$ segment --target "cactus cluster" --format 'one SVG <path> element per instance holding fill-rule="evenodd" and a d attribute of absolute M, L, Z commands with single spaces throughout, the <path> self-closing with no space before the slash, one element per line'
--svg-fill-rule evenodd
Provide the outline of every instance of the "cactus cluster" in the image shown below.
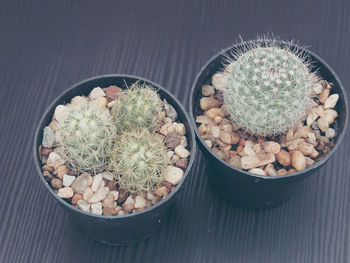
<path fill-rule="evenodd" d="M 144 128 L 142 129 L 135 129 L 131 132 L 125 132 L 119 137 L 112 154 L 110 162 L 111 168 L 117 176 L 117 181 L 121 187 L 131 192 L 139 192 L 153 190 L 164 180 L 164 172 L 169 160 L 166 149 L 164 145 L 163 140 L 148 131 L 148 130 Z"/>
<path fill-rule="evenodd" d="M 56 134 L 56 139 L 59 151 L 73 169 L 80 169 L 84 171 L 90 171 L 97 172 L 103 170 L 108 163 L 109 157 L 113 149 L 113 144 L 116 134 L 116 129 L 108 109 L 100 107 L 100 106 L 94 103 L 85 103 L 78 105 L 72 105 L 66 106 L 68 110 L 68 114 L 63 123 L 59 124 Z"/>
<path fill-rule="evenodd" d="M 304 116 L 312 101 L 312 88 L 316 80 L 315 75 L 311 72 L 307 59 L 301 50 L 292 48 L 288 45 L 282 47 L 274 43 L 275 42 L 252 42 L 240 49 L 235 51 L 233 55 L 228 58 L 227 62 L 228 66 L 225 71 L 226 86 L 223 90 L 223 96 L 226 109 L 233 121 L 243 129 L 251 134 L 262 136 L 269 136 L 283 133 L 293 126 Z"/>
<path fill-rule="evenodd" d="M 145 84 L 139 83 L 141 82 L 136 82 L 129 88 L 119 94 L 113 107 L 111 113 L 115 120 L 115 123 L 119 131 L 131 131 L 137 128 L 148 128 L 152 132 L 157 125 L 158 115 L 161 110 L 162 103 L 157 93 L 150 87 Z"/>

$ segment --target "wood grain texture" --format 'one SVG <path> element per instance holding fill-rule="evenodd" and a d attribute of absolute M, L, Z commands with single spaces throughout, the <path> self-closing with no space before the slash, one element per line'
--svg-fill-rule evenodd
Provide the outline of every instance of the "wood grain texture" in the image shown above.
<path fill-rule="evenodd" d="M 39 180 L 35 170 L 32 155 L 32 143 L 35 129 L 41 115 L 52 100 L 66 88 L 87 77 L 108 73 L 120 73 L 135 74 L 157 82 L 172 92 L 188 108 L 190 86 L 201 67 L 210 57 L 236 40 L 240 33 L 244 39 L 250 39 L 261 33 L 272 32 L 284 39 L 296 39 L 326 60 L 338 74 L 350 95 L 350 73 L 350 2 L 346 0 L 245 1 L 241 0 L 231 1 L 155 1 L 120 1 L 94 0 L 88 1 L 2 0 L 0 10 L 0 127 L 1 163 L 0 202 L 0 262 L 224 262 L 237 262 L 286 263 L 305 262 L 309 263 L 350 262 L 350 184 L 349 131 L 337 152 L 321 171 L 310 178 L 287 203 L 273 209 L 264 211 L 250 211 L 231 206 L 211 192 L 205 175 L 206 169 L 203 157 L 199 153 L 190 182 L 172 212 L 169 222 L 157 235 L 140 244 L 119 248 L 102 245 L 89 239 L 75 227 L 64 212 L 56 205 Z"/>

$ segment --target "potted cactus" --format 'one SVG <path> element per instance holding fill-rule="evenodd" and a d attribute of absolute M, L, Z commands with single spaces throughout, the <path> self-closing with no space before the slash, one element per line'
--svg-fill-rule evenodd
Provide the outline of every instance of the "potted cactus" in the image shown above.
<path fill-rule="evenodd" d="M 193 163 L 195 150 L 192 131 L 189 125 L 187 116 L 179 102 L 164 89 L 149 81 L 126 75 L 107 75 L 82 81 L 65 92 L 49 106 L 41 121 L 36 134 L 34 156 L 40 176 L 54 198 L 69 212 L 80 227 L 91 237 L 102 242 L 115 245 L 122 245 L 138 241 L 151 235 L 165 219 L 167 209 L 179 193 Z"/>
<path fill-rule="evenodd" d="M 211 184 L 228 199 L 241 206 L 253 208 L 264 208 L 276 205 L 287 199 L 294 191 L 297 182 L 316 171 L 329 159 L 342 139 L 347 121 L 347 102 L 345 92 L 338 78 L 325 62 L 309 51 L 293 44 L 276 40 L 260 40 L 244 42 L 227 49 L 215 56 L 205 65 L 195 81 L 192 90 L 190 103 L 192 120 L 200 146 L 210 163 L 209 170 L 215 167 L 215 172 L 209 172 Z"/>

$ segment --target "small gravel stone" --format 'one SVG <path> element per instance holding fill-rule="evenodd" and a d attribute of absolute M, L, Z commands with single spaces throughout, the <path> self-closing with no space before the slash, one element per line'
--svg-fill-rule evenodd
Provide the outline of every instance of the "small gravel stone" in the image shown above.
<path fill-rule="evenodd" d="M 305 140 L 301 138 L 297 138 L 297 139 L 292 140 L 294 141 L 289 141 L 286 143 L 286 147 L 287 147 L 289 151 L 297 150 L 299 147 L 300 143 L 304 141 Z"/>
<path fill-rule="evenodd" d="M 172 157 L 172 161 L 175 163 L 181 158 L 177 155 L 175 153 Z"/>
<path fill-rule="evenodd" d="M 74 181 L 76 178 L 76 177 L 71 175 L 65 174 L 63 176 L 63 186 L 71 186 L 71 185 Z"/>
<path fill-rule="evenodd" d="M 86 97 L 78 96 L 76 96 L 72 98 L 70 104 L 72 105 L 79 106 L 83 105 L 87 103 L 87 101 Z"/>
<path fill-rule="evenodd" d="M 305 157 L 306 161 L 306 165 L 307 167 L 311 166 L 316 162 L 314 160 L 309 157 Z"/>
<path fill-rule="evenodd" d="M 186 136 L 181 136 L 181 140 L 180 144 L 184 147 L 186 148 L 188 145 L 187 139 Z"/>
<path fill-rule="evenodd" d="M 278 162 L 282 165 L 286 167 L 290 165 L 291 163 L 291 159 L 290 155 L 287 151 L 283 150 L 281 150 L 276 156 Z"/>
<path fill-rule="evenodd" d="M 91 189 L 94 193 L 95 192 L 100 188 L 103 180 L 103 177 L 101 173 L 100 173 L 96 175 L 91 179 L 93 179 L 91 187 Z"/>
<path fill-rule="evenodd" d="M 172 121 L 169 117 L 165 117 L 163 121 L 165 123 L 163 124 L 172 123 Z"/>
<path fill-rule="evenodd" d="M 76 205 L 78 201 L 82 199 L 82 195 L 80 194 L 75 193 L 73 196 L 71 201 L 73 205 Z"/>
<path fill-rule="evenodd" d="M 140 209 L 145 207 L 146 205 L 146 201 L 143 196 L 138 195 L 137 197 L 136 195 L 134 208 L 136 209 Z"/>
<path fill-rule="evenodd" d="M 269 163 L 271 163 L 275 161 L 275 155 L 270 153 L 266 153 L 268 154 L 259 154 L 252 156 L 243 156 L 241 159 L 242 168 L 245 169 L 249 169 L 265 165 Z"/>
<path fill-rule="evenodd" d="M 322 118 L 320 118 L 319 120 L 318 118 L 317 124 L 320 130 L 324 132 L 326 132 L 328 130 L 329 126 L 328 121 L 326 119 Z"/>
<path fill-rule="evenodd" d="M 61 180 L 57 178 L 53 178 L 50 183 L 51 183 L 51 186 L 56 189 L 62 188 L 63 185 Z"/>
<path fill-rule="evenodd" d="M 305 142 L 301 142 L 301 144 L 299 146 L 299 151 L 304 155 L 309 155 L 315 150 L 312 144 L 309 144 Z"/>
<path fill-rule="evenodd" d="M 228 162 L 228 163 L 236 168 L 241 169 L 242 169 L 241 158 L 240 156 L 234 156 L 230 158 Z"/>
<path fill-rule="evenodd" d="M 105 92 L 99 87 L 94 88 L 90 93 L 89 96 L 91 100 L 94 100 L 98 98 L 98 97 L 102 97 L 105 96 Z"/>
<path fill-rule="evenodd" d="M 111 191 L 110 191 L 108 195 L 114 196 L 113 197 L 115 201 L 117 200 L 119 196 L 119 192 L 114 190 L 113 190 Z"/>
<path fill-rule="evenodd" d="M 82 196 L 84 200 L 88 201 L 93 195 L 94 194 L 90 187 L 87 187 L 84 192 Z"/>
<path fill-rule="evenodd" d="M 114 176 L 111 172 L 105 171 L 107 172 L 103 172 L 102 175 L 103 179 L 110 181 L 114 180 Z"/>
<path fill-rule="evenodd" d="M 56 131 L 59 125 L 57 121 L 56 120 L 52 120 L 49 125 L 48 125 L 53 132 L 57 132 Z"/>
<path fill-rule="evenodd" d="M 337 111 L 336 111 L 333 109 L 328 109 L 326 110 L 325 111 L 325 116 L 323 118 L 327 121 L 329 125 L 333 124 L 334 120 L 336 119 L 338 115 Z"/>
<path fill-rule="evenodd" d="M 154 193 L 152 191 L 148 191 L 146 197 L 148 200 L 153 200 L 154 198 Z"/>
<path fill-rule="evenodd" d="M 172 124 L 173 123 L 167 123 L 163 125 L 160 130 L 160 133 L 164 135 L 165 136 L 166 136 L 170 133 L 174 132 L 175 130 Z"/>
<path fill-rule="evenodd" d="M 306 160 L 304 155 L 299 151 L 294 151 L 293 150 L 291 159 L 292 165 L 297 171 L 301 171 L 305 169 L 306 167 Z"/>
<path fill-rule="evenodd" d="M 222 73 L 217 73 L 212 76 L 212 84 L 216 90 L 222 90 L 226 88 L 227 82 L 227 77 Z"/>
<path fill-rule="evenodd" d="M 328 97 L 330 92 L 330 89 L 325 87 L 324 87 L 320 95 L 319 94 L 319 99 L 322 104 L 324 104 Z"/>
<path fill-rule="evenodd" d="M 339 95 L 337 94 L 333 94 L 326 99 L 328 100 L 326 100 L 324 105 L 325 109 L 330 108 L 334 108 L 339 98 Z"/>
<path fill-rule="evenodd" d="M 335 130 L 332 128 L 328 128 L 325 133 L 325 136 L 328 138 L 334 138 L 335 136 Z"/>
<path fill-rule="evenodd" d="M 52 148 L 55 142 L 55 135 L 54 133 L 49 126 L 46 126 L 43 131 L 43 135 L 42 146 L 48 148 Z"/>
<path fill-rule="evenodd" d="M 268 153 L 277 154 L 279 153 L 281 148 L 279 144 L 279 143 L 271 141 L 267 141 L 266 143 L 265 141 L 264 147 L 264 151 Z"/>
<path fill-rule="evenodd" d="M 174 150 L 177 146 L 181 144 L 181 136 L 176 132 L 171 132 L 167 134 L 164 141 L 166 145 L 169 149 Z"/>
<path fill-rule="evenodd" d="M 179 135 L 184 136 L 186 133 L 186 129 L 184 125 L 185 124 L 179 123 L 178 122 L 175 126 L 175 133 L 176 131 Z"/>
<path fill-rule="evenodd" d="M 213 86 L 209 85 L 203 85 L 202 88 L 202 95 L 205 96 L 209 96 L 215 94 L 215 91 Z"/>
<path fill-rule="evenodd" d="M 222 130 L 219 133 L 219 137 L 223 142 L 227 144 L 231 144 L 233 143 L 232 138 L 232 137 L 231 133 L 226 132 Z"/>
<path fill-rule="evenodd" d="M 218 107 L 221 103 L 217 100 L 212 98 L 207 98 L 205 97 L 200 99 L 200 106 L 204 111 L 208 110 L 212 108 Z"/>
<path fill-rule="evenodd" d="M 205 144 L 210 148 L 212 148 L 213 144 L 212 146 L 212 141 L 210 140 L 204 140 Z"/>
<path fill-rule="evenodd" d="M 121 188 L 120 186 L 118 189 L 119 195 L 117 201 L 118 203 L 122 203 L 126 200 L 129 195 L 129 194 L 126 190 Z"/>
<path fill-rule="evenodd" d="M 220 135 L 220 127 L 218 126 L 212 126 L 211 129 L 212 135 L 216 138 L 218 138 Z"/>
<path fill-rule="evenodd" d="M 254 168 L 250 169 L 247 171 L 253 174 L 261 175 L 265 175 L 265 174 L 264 170 L 263 170 L 259 168 Z"/>
<path fill-rule="evenodd" d="M 60 155 L 55 152 L 51 152 L 49 155 L 48 159 L 47 160 L 47 165 L 52 167 L 56 169 L 60 166 L 64 164 L 65 162 L 65 160 Z"/>
<path fill-rule="evenodd" d="M 54 117 L 57 121 L 58 123 L 63 124 L 64 120 L 66 119 L 69 114 L 69 110 L 68 110 L 67 106 L 62 105 L 58 105 L 55 110 Z"/>
<path fill-rule="evenodd" d="M 166 186 L 160 186 L 162 187 L 158 187 L 154 192 L 154 194 L 163 197 L 161 196 L 166 196 L 168 193 Z"/>
<path fill-rule="evenodd" d="M 90 204 L 84 200 L 82 199 L 78 201 L 77 200 L 77 204 L 78 208 L 85 212 L 90 212 Z"/>
<path fill-rule="evenodd" d="M 303 126 L 298 128 L 294 135 L 294 139 L 301 138 L 308 138 L 307 133 L 311 132 L 311 127 L 309 126 Z"/>
<path fill-rule="evenodd" d="M 174 149 L 176 156 L 177 154 L 180 158 L 184 158 L 183 159 L 188 157 L 190 154 L 190 152 L 181 145 L 178 145 L 175 149 L 175 151 Z"/>
<path fill-rule="evenodd" d="M 58 191 L 57 195 L 62 198 L 69 198 L 73 197 L 73 195 L 74 193 L 72 188 L 70 187 L 63 187 L 65 188 L 60 188 Z"/>
<path fill-rule="evenodd" d="M 103 108 L 107 106 L 107 99 L 104 97 L 99 97 L 95 99 L 94 102 L 95 102 Z"/>
<path fill-rule="evenodd" d="M 113 86 L 110 86 L 105 89 L 107 101 L 109 102 L 114 100 L 117 96 L 117 94 L 121 92 L 122 90 L 122 89 L 116 86 L 112 85 Z"/>
<path fill-rule="evenodd" d="M 43 165 L 42 168 L 43 171 L 49 171 L 47 172 L 52 173 L 54 170 L 54 168 L 47 165 Z"/>
<path fill-rule="evenodd" d="M 169 166 L 165 169 L 165 173 L 164 178 L 165 180 L 173 185 L 174 185 L 178 184 L 181 180 L 183 176 L 184 173 L 183 170 L 177 167 L 173 166 Z"/>
<path fill-rule="evenodd" d="M 135 201 L 132 196 L 129 196 L 124 203 L 123 206 L 124 211 L 130 212 L 131 211 L 134 209 Z"/>
<path fill-rule="evenodd" d="M 196 119 L 196 123 L 199 123 L 207 125 L 211 123 L 213 123 L 213 122 L 208 116 L 204 115 L 199 115 L 201 116 L 197 116 Z"/>
<path fill-rule="evenodd" d="M 85 173 L 76 178 L 74 182 L 72 183 L 71 187 L 73 188 L 74 192 L 79 193 L 84 193 L 85 189 L 91 184 L 92 180 L 91 174 Z"/>
<path fill-rule="evenodd" d="M 64 165 L 59 166 L 56 170 L 57 172 L 57 177 L 61 179 L 63 179 L 63 175 L 66 174 L 68 174 L 68 168 Z"/>
<path fill-rule="evenodd" d="M 267 165 L 264 170 L 266 172 L 264 173 L 270 176 L 277 176 L 277 172 L 274 167 L 273 164 L 272 165 L 271 163 Z"/>
<path fill-rule="evenodd" d="M 178 167 L 184 170 L 185 171 L 188 165 L 188 159 L 181 159 L 177 161 L 175 165 L 177 166 L 175 167 Z"/>
<path fill-rule="evenodd" d="M 41 153 L 43 156 L 48 156 L 52 151 L 52 149 L 48 148 L 44 148 Z"/>
<path fill-rule="evenodd" d="M 100 188 L 99 188 L 89 200 L 89 203 L 95 203 L 101 201 L 105 198 L 109 191 L 108 187 L 102 187 Z"/>
<path fill-rule="evenodd" d="M 315 94 L 320 94 L 322 92 L 323 88 L 323 87 L 321 83 L 317 83 L 315 84 L 314 84 L 312 89 Z"/>
<path fill-rule="evenodd" d="M 99 215 L 102 215 L 102 203 L 100 202 L 96 202 L 98 203 L 91 204 L 91 213 Z"/>
<path fill-rule="evenodd" d="M 164 98 L 163 103 L 164 101 L 164 107 L 167 117 L 171 119 L 173 122 L 177 120 L 178 116 L 176 111 L 172 105 L 170 105 Z"/>
<path fill-rule="evenodd" d="M 285 169 L 280 169 L 277 171 L 277 175 L 284 175 L 288 174 L 287 170 Z"/>
<path fill-rule="evenodd" d="M 223 117 L 224 115 L 223 110 L 220 108 L 212 108 L 205 112 L 205 113 L 209 118 L 214 119 L 216 119 L 214 118 L 220 116 Z"/>

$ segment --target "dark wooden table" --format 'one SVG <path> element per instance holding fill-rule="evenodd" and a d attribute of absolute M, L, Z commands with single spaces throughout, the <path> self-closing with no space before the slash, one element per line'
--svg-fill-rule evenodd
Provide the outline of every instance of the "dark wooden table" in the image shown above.
<path fill-rule="evenodd" d="M 192 178 L 173 210 L 169 221 L 157 235 L 140 244 L 126 247 L 109 247 L 91 240 L 81 233 L 49 195 L 35 171 L 32 154 L 32 147 L 34 131 L 41 115 L 50 102 L 65 89 L 84 78 L 105 73 L 125 73 L 139 75 L 161 84 L 178 97 L 187 109 L 191 84 L 203 64 L 215 53 L 236 41 L 240 34 L 247 40 L 254 38 L 257 34 L 272 32 L 286 40 L 297 39 L 327 61 L 335 70 L 350 94 L 350 2 L 346 0 L 242 1 L 154 1 L 62 1 L 34 0 L 30 1 L 2 0 L 0 4 L 0 147 L 1 151 L 0 212 L 0 262 L 264 262 L 268 263 L 279 262 L 289 263 L 302 262 L 350 262 L 350 185 L 349 130 L 343 143 L 328 164 L 305 183 L 291 200 L 276 208 L 264 211 L 249 211 L 232 206 L 220 199 L 208 189 L 203 156 L 199 153 Z"/>

